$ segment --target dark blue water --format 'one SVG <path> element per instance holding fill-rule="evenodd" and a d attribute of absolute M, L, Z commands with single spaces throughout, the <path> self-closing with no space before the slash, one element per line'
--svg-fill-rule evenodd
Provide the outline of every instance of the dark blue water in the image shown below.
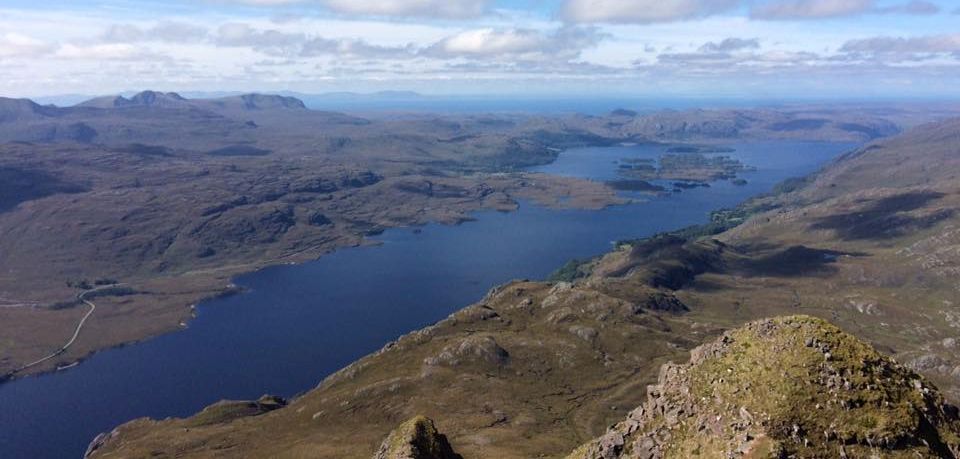
<path fill-rule="evenodd" d="M 267 393 L 289 396 L 311 389 L 325 376 L 404 333 L 432 323 L 479 299 L 492 286 L 516 278 L 543 278 L 569 259 L 598 255 L 610 249 L 610 242 L 704 222 L 712 209 L 732 206 L 788 177 L 805 175 L 852 145 L 817 143 L 759 143 L 737 146 L 736 157 L 759 170 L 744 175 L 750 183 L 741 187 L 725 183 L 601 211 L 549 210 L 526 204 L 516 213 L 480 212 L 476 221 L 457 226 L 428 225 L 420 233 L 407 229 L 389 230 L 379 238 L 382 246 L 344 249 L 305 265 L 276 267 L 240 277 L 235 282 L 251 290 L 244 294 L 203 303 L 189 329 L 134 345 L 100 352 L 79 366 L 63 371 L 0 385 L 0 458 L 46 458 L 79 457 L 95 434 L 137 417 L 187 416 L 220 399 L 251 399 Z M 631 157 L 656 157 L 664 147 L 640 146 L 634 147 L 570 150 L 553 164 L 537 169 L 551 173 L 601 179 L 614 178 L 618 160 Z"/>

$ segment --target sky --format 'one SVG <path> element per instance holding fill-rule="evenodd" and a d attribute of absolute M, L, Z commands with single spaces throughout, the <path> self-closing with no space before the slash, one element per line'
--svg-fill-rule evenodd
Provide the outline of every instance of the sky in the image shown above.
<path fill-rule="evenodd" d="M 322 92 L 406 90 L 430 94 L 464 94 L 561 97 L 863 98 L 960 98 L 960 0 L 163 0 L 0 0 L 0 96 L 33 97 L 72 94 L 102 95 L 146 89 L 187 92 Z"/>

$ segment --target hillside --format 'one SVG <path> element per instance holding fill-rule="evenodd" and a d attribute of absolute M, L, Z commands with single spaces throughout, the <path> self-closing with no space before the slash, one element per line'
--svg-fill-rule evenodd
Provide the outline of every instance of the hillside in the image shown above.
<path fill-rule="evenodd" d="M 691 351 L 689 364 L 666 363 L 661 369 L 657 383 L 647 387 L 647 400 L 602 435 L 574 450 L 566 459 L 635 459 L 743 457 L 750 458 L 813 457 L 886 457 L 945 458 L 960 455 L 960 409 L 948 403 L 925 378 L 876 351 L 867 344 L 821 319 L 805 316 L 791 316 L 751 322 Z M 432 420 L 419 416 L 400 425 L 384 441 L 374 458 L 433 459 L 459 458 Z"/>
<path fill-rule="evenodd" d="M 811 179 L 786 184 L 774 195 L 756 199 L 734 211 L 717 213 L 714 225 L 622 244 L 616 251 L 578 267 L 573 284 L 519 281 L 494 289 L 484 300 L 428 328 L 408 335 L 335 374 L 285 408 L 257 417 L 182 430 L 191 420 L 135 421 L 112 433 L 94 457 L 117 457 L 150 451 L 184 457 L 267 456 L 369 457 L 388 433 L 401 422 L 421 413 L 437 421 L 457 452 L 466 457 L 563 457 L 646 401 L 646 385 L 655 382 L 661 363 L 686 360 L 688 351 L 722 333 L 756 319 L 787 314 L 805 314 L 827 319 L 941 386 L 947 399 L 960 400 L 960 362 L 955 351 L 960 334 L 960 297 L 955 280 L 960 271 L 959 184 L 954 178 L 958 120 L 920 127 L 897 138 L 877 142 L 839 160 Z"/>
<path fill-rule="evenodd" d="M 804 315 L 753 322 L 725 334 L 715 341 L 692 350 L 689 365 L 667 364 L 661 370 L 657 384 L 649 387 L 647 401 L 597 439 L 578 448 L 567 459 L 731 457 L 892 457 L 942 458 L 960 455 L 960 416 L 926 380 L 856 338 L 819 319 Z"/>

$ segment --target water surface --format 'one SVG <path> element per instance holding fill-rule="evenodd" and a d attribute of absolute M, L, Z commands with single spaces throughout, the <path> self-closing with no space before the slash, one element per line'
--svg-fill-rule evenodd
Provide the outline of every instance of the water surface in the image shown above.
<path fill-rule="evenodd" d="M 515 278 L 542 279 L 569 259 L 593 256 L 609 250 L 611 242 L 705 222 L 711 210 L 732 206 L 786 178 L 807 174 L 852 145 L 845 144 L 783 142 L 736 145 L 736 153 L 725 153 L 759 169 L 743 175 L 749 184 L 738 187 L 726 182 L 599 211 L 550 210 L 524 203 L 515 213 L 479 212 L 476 221 L 456 226 L 427 225 L 420 231 L 393 229 L 378 237 L 381 246 L 344 249 L 304 265 L 275 267 L 239 277 L 236 282 L 250 290 L 245 294 L 204 302 L 188 329 L 141 343 L 98 353 L 82 364 L 68 370 L 0 385 L 0 458 L 47 458 L 80 457 L 93 436 L 137 417 L 187 416 L 220 399 L 252 399 L 264 394 L 291 396 L 313 388 L 323 377 L 405 333 L 440 320 L 448 314 L 481 298 L 490 287 Z M 563 153 L 555 163 L 536 170 L 556 174 L 606 180 L 616 177 L 617 162 L 625 158 L 656 157 L 666 149 L 661 146 L 576 149 Z"/>

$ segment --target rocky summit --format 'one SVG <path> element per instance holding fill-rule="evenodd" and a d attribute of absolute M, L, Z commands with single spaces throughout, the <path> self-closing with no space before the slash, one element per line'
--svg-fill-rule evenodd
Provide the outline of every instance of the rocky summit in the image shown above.
<path fill-rule="evenodd" d="M 914 372 L 877 352 L 869 345 L 826 322 L 806 315 L 754 321 L 692 351 L 689 364 L 664 364 L 657 384 L 648 387 L 648 400 L 598 438 L 578 448 L 568 459 L 663 458 L 735 458 L 827 458 L 953 458 L 960 455 L 960 419 L 957 408 L 946 403 L 935 387 Z"/>
<path fill-rule="evenodd" d="M 417 416 L 403 423 L 386 438 L 377 452 L 372 459 L 463 459 L 460 455 L 455 453 L 444 435 L 438 432 L 432 420 L 423 416 Z"/>

